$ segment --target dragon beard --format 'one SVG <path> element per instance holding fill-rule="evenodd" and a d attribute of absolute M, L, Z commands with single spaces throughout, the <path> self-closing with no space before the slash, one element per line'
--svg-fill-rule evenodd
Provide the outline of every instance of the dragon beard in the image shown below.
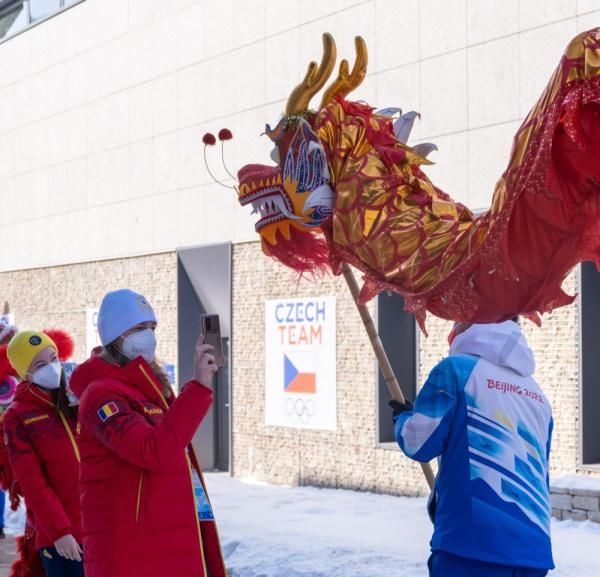
<path fill-rule="evenodd" d="M 276 232 L 276 244 L 271 244 L 262 239 L 262 252 L 302 275 L 307 274 L 320 275 L 329 270 L 329 247 L 323 235 L 319 233 L 310 231 L 300 231 L 294 227 L 290 227 L 290 238 L 285 240 L 280 232 Z"/>

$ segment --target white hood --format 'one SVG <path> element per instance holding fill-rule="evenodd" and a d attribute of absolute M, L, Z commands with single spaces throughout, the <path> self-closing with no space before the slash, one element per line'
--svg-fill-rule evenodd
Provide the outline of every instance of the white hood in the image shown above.
<path fill-rule="evenodd" d="M 531 376 L 535 370 L 535 362 L 532 350 L 529 347 L 519 325 L 511 320 L 496 324 L 474 324 L 464 332 L 455 337 L 450 348 L 450 354 L 470 354 L 478 356 L 494 364 L 509 368 L 526 377 Z"/>

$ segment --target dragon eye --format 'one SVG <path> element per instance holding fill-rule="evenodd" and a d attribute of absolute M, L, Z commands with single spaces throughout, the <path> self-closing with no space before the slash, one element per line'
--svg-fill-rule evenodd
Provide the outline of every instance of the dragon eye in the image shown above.
<path fill-rule="evenodd" d="M 270 158 L 277 164 L 280 164 L 280 155 L 279 151 L 277 147 L 275 147 L 271 150 L 270 154 Z"/>

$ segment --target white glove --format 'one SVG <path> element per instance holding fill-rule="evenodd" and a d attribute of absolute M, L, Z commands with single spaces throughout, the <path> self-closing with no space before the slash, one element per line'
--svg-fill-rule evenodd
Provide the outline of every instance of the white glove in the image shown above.
<path fill-rule="evenodd" d="M 59 555 L 67 559 L 81 562 L 83 552 L 80 546 L 72 535 L 68 534 L 58 539 L 53 543 Z"/>

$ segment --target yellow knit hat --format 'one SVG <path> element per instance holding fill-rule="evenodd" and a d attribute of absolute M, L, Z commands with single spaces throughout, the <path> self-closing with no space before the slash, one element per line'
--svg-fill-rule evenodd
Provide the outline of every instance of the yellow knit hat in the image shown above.
<path fill-rule="evenodd" d="M 48 347 L 52 347 L 58 353 L 58 349 L 54 341 L 46 333 L 35 331 L 21 331 L 14 336 L 9 343 L 7 349 L 7 355 L 11 364 L 21 378 L 25 380 L 29 368 L 35 356 L 41 351 Z"/>

